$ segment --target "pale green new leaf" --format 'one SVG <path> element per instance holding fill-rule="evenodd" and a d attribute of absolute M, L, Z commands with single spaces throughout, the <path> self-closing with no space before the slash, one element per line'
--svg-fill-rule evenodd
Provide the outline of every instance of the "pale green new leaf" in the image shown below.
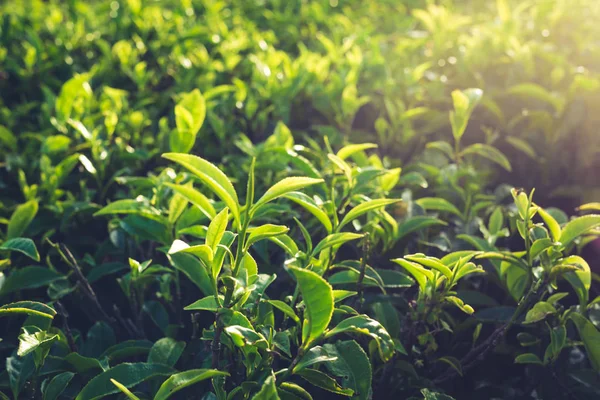
<path fill-rule="evenodd" d="M 344 160 L 356 153 L 362 151 L 369 149 L 375 148 L 379 147 L 374 143 L 364 143 L 360 144 L 353 144 L 347 145 L 342 148 L 338 151 L 337 156 L 339 159 Z"/>
<path fill-rule="evenodd" d="M 420 286 L 421 290 L 425 290 L 428 281 L 432 281 L 434 278 L 433 272 L 429 270 L 424 268 L 418 264 L 401 258 L 390 260 L 400 265 L 408 271 L 415 279 Z"/>
<path fill-rule="evenodd" d="M 596 215 L 592 214 L 576 218 L 568 222 L 562 229 L 561 235 L 559 240 L 563 246 L 567 246 L 573 241 L 580 236 L 588 232 L 592 229 L 600 226 L 600 215 Z"/>
<path fill-rule="evenodd" d="M 337 156 L 333 154 L 328 154 L 328 156 L 329 160 L 343 172 L 350 186 L 354 186 L 352 184 L 353 182 L 352 169 L 349 164 Z"/>
<path fill-rule="evenodd" d="M 455 90 L 452 92 L 452 96 L 454 108 L 454 111 L 450 113 L 450 118 L 454 140 L 460 140 L 466 129 L 470 117 L 474 109 L 480 101 L 483 95 L 483 90 L 476 88 L 471 88 L 463 91 Z"/>
<path fill-rule="evenodd" d="M 217 167 L 213 164 L 199 157 L 193 155 L 177 153 L 165 153 L 162 157 L 175 162 L 183 166 L 199 178 L 225 203 L 233 215 L 239 226 L 240 222 L 240 215 L 238 195 L 228 177 Z"/>
<path fill-rule="evenodd" d="M 588 263 L 580 256 L 573 255 L 560 260 L 560 265 L 570 266 L 575 266 L 577 269 L 571 272 L 566 272 L 563 276 L 571 285 L 574 289 L 579 299 L 581 305 L 585 307 L 588 301 L 592 278 L 591 271 Z"/>
<path fill-rule="evenodd" d="M 462 213 L 451 203 L 447 200 L 442 198 L 430 197 L 425 197 L 417 200 L 414 202 L 426 210 L 431 210 L 435 211 L 448 212 L 458 216 L 462 216 Z"/>
<path fill-rule="evenodd" d="M 261 240 L 275 237 L 286 234 L 289 230 L 289 228 L 281 225 L 266 224 L 255 228 L 248 229 L 249 234 L 246 243 L 246 247 L 248 248 L 255 243 Z"/>
<path fill-rule="evenodd" d="M 213 206 L 205 195 L 195 189 L 190 185 L 180 185 L 169 183 L 163 183 L 167 186 L 185 198 L 191 203 L 199 208 L 201 212 L 211 220 L 216 217 L 216 212 Z"/>
<path fill-rule="evenodd" d="M 323 182 L 323 180 L 306 177 L 287 177 L 270 187 L 260 199 L 255 203 L 250 212 L 253 215 L 261 206 L 282 196 L 288 193 L 313 185 Z"/>
<path fill-rule="evenodd" d="M 553 216 L 540 207 L 537 211 L 541 218 L 543 219 L 549 230 L 553 240 L 556 242 L 560 241 L 562 232 L 559 224 Z"/>
<path fill-rule="evenodd" d="M 499 165 L 508 171 L 511 171 L 512 169 L 509 161 L 504 154 L 494 147 L 486 144 L 480 143 L 475 143 L 465 148 L 460 154 L 464 156 L 471 155 L 476 155 L 487 159 Z"/>
<path fill-rule="evenodd" d="M 111 378 L 110 382 L 118 388 L 128 399 L 133 400 L 140 400 L 139 397 L 135 396 L 129 389 L 120 383 L 116 380 Z"/>
<path fill-rule="evenodd" d="M 401 201 L 401 199 L 372 199 L 374 200 L 369 200 L 360 204 L 349 211 L 342 220 L 337 228 L 338 230 L 353 220 L 370 211 L 390 205 Z"/>
<path fill-rule="evenodd" d="M 311 198 L 305 194 L 300 192 L 289 192 L 284 197 L 293 201 L 301 206 L 309 212 L 318 219 L 325 228 L 327 233 L 331 233 L 333 228 L 331 221 L 329 217 L 325 211 Z"/>
<path fill-rule="evenodd" d="M 347 242 L 358 239 L 363 237 L 365 235 L 346 232 L 341 233 L 334 233 L 327 236 L 317 244 L 313 251 L 313 254 L 318 254 L 322 251 L 328 248 L 340 245 Z"/>
<path fill-rule="evenodd" d="M 206 237 L 206 245 L 211 248 L 213 253 L 215 252 L 224 234 L 227 227 L 229 215 L 228 208 L 224 208 L 220 213 L 216 215 L 209 225 Z"/>
<path fill-rule="evenodd" d="M 30 224 L 36 215 L 39 207 L 37 201 L 32 200 L 18 206 L 12 214 L 8 224 L 7 231 L 7 239 L 10 239 L 18 237 L 22 235 Z"/>
<path fill-rule="evenodd" d="M 198 89 L 195 89 L 191 92 L 185 94 L 175 108 L 175 116 L 177 129 L 172 132 L 170 136 L 170 147 L 173 152 L 184 153 L 188 153 L 192 148 L 195 142 L 197 134 L 203 124 L 206 114 L 206 106 L 204 98 Z"/>

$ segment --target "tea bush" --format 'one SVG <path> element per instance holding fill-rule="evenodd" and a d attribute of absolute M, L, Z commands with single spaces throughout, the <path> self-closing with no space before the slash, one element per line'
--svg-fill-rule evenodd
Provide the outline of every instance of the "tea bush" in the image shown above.
<path fill-rule="evenodd" d="M 597 27 L 600 5 L 592 0 L 531 2 L 388 1 L 177 1 L 123 0 L 107 2 L 11 0 L 0 5 L 0 279 L 0 399 L 275 399 L 349 398 L 466 399 L 591 399 L 600 395 L 600 307 L 595 270 L 600 222 L 597 170 L 600 150 L 593 109 L 599 90 Z"/>

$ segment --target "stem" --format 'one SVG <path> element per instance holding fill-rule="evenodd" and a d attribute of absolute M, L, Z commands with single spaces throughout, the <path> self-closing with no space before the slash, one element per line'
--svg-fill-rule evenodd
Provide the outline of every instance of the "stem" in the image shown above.
<path fill-rule="evenodd" d="M 71 352 L 77 352 L 77 347 L 74 340 L 72 333 L 68 324 L 68 319 L 69 315 L 68 313 L 60 301 L 56 301 L 56 306 L 63 319 L 63 329 Z"/>
<path fill-rule="evenodd" d="M 370 237 L 366 236 L 363 243 L 363 256 L 361 259 L 360 270 L 360 274 L 357 282 L 358 300 L 358 307 L 364 303 L 364 279 L 366 271 L 366 262 L 370 252 L 370 243 L 369 238 Z"/>
<path fill-rule="evenodd" d="M 295 357 L 290 365 L 287 369 L 283 374 L 281 378 L 278 378 L 278 381 L 283 382 L 293 373 L 293 370 L 302 358 L 304 354 L 304 350 L 301 346 L 298 350 L 296 357 Z"/>
<path fill-rule="evenodd" d="M 233 271 L 233 277 L 237 276 L 241 263 L 245 246 L 245 242 L 247 230 L 249 225 L 250 218 L 249 217 L 249 206 L 247 206 L 244 219 L 240 233 L 238 237 L 238 245 L 236 249 L 235 264 Z"/>
<path fill-rule="evenodd" d="M 546 280 L 541 280 L 532 283 L 528 292 L 518 305 L 510 320 L 506 323 L 494 331 L 483 343 L 469 351 L 466 356 L 461 359 L 462 371 L 466 371 L 476 365 L 478 361 L 482 361 L 489 352 L 497 346 L 498 342 L 514 324 L 530 303 L 534 294 L 538 299 L 544 294 L 545 290 L 542 290 L 541 293 L 537 293 L 539 289 L 547 283 Z M 450 368 L 433 382 L 440 384 L 454 377 L 457 373 L 454 369 Z"/>
<path fill-rule="evenodd" d="M 114 319 L 108 315 L 102 307 L 91 285 L 87 279 L 83 274 L 75 258 L 66 246 L 62 244 L 55 245 L 51 243 L 58 251 L 61 256 L 66 263 L 72 268 L 79 282 L 81 283 L 84 294 L 89 298 L 105 320 L 110 323 L 114 323 Z"/>
<path fill-rule="evenodd" d="M 217 313 L 215 324 L 216 324 L 215 331 L 215 335 L 212 342 L 211 348 L 212 352 L 212 356 L 211 367 L 213 369 L 218 369 L 219 364 L 220 352 L 220 337 L 223 330 L 223 326 L 219 317 L 219 313 Z"/>

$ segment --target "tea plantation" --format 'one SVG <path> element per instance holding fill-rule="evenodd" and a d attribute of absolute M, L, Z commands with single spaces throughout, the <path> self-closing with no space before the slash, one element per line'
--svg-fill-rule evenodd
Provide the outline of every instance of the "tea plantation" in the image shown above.
<path fill-rule="evenodd" d="M 600 29 L 600 2 L 594 0 L 6 0 L 0 3 L 0 400 L 187 399 L 210 400 L 410 399 L 415 400 L 588 400 L 600 398 Z"/>

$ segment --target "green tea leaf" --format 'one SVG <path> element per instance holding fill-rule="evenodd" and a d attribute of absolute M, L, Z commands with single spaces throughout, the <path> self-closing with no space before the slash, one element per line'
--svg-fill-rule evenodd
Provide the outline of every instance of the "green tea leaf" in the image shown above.
<path fill-rule="evenodd" d="M 63 392 L 71 381 L 75 374 L 71 372 L 64 372 L 59 374 L 52 378 L 46 387 L 43 393 L 43 400 L 56 400 Z"/>
<path fill-rule="evenodd" d="M 271 238 L 282 235 L 286 234 L 289 230 L 289 228 L 281 225 L 266 224 L 261 226 L 249 229 L 248 231 L 249 233 L 246 243 L 246 248 L 248 248 L 257 242 L 264 239 Z"/>
<path fill-rule="evenodd" d="M 32 330 L 28 329 L 34 327 L 23 327 L 23 333 L 19 337 L 19 344 L 17 352 L 17 356 L 23 357 L 39 348 L 46 348 L 48 351 L 52 344 L 59 336 L 55 334 L 50 334 L 45 331 L 40 331 L 36 328 Z"/>
<path fill-rule="evenodd" d="M 344 160 L 356 153 L 369 149 L 375 148 L 379 147 L 374 143 L 364 143 L 360 144 L 353 144 L 347 145 L 340 149 L 336 154 L 339 159 Z"/>
<path fill-rule="evenodd" d="M 193 155 L 176 153 L 165 153 L 162 157 L 175 162 L 183 166 L 199 178 L 227 205 L 239 226 L 240 222 L 240 217 L 239 202 L 237 194 L 230 180 L 221 170 L 211 163 L 199 157 Z"/>
<path fill-rule="evenodd" d="M 571 319 L 577 328 L 586 350 L 586 353 L 592 365 L 596 372 L 600 371 L 600 333 L 596 327 L 585 317 L 578 313 L 576 312 L 569 314 L 569 319 Z"/>
<path fill-rule="evenodd" d="M 331 357 L 336 357 L 335 361 L 329 362 L 325 365 L 334 376 L 342 377 L 343 387 L 352 389 L 355 392 L 353 398 L 364 400 L 371 399 L 372 373 L 371 364 L 367 355 L 363 349 L 353 340 L 348 341 L 339 341 L 334 344 L 326 344 L 323 346 Z"/>
<path fill-rule="evenodd" d="M 187 387 L 207 379 L 217 376 L 229 376 L 228 373 L 212 369 L 194 369 L 172 375 L 162 384 L 155 396 L 153 400 L 165 400 L 172 396 L 175 393 Z"/>
<path fill-rule="evenodd" d="M 461 139 L 465 131 L 471 115 L 474 109 L 481 100 L 483 93 L 482 89 L 472 88 L 463 91 L 455 90 L 452 92 L 452 96 L 454 108 L 454 111 L 450 113 L 450 119 L 454 138 L 458 141 Z"/>
<path fill-rule="evenodd" d="M 163 364 L 173 368 L 185 349 L 186 343 L 183 341 L 177 341 L 171 338 L 165 337 L 157 340 L 151 348 L 148 355 L 147 362 L 151 364 Z"/>
<path fill-rule="evenodd" d="M 569 244 L 582 235 L 588 232 L 592 229 L 600 226 L 600 215 L 593 215 L 593 214 L 576 218 L 568 222 L 562 229 L 559 242 L 560 241 L 564 247 L 568 246 Z"/>
<path fill-rule="evenodd" d="M 180 252 L 178 253 L 170 254 L 168 257 L 172 265 L 177 269 L 181 271 L 206 295 L 214 295 L 214 289 L 212 285 L 211 279 L 205 267 L 201 263 L 200 261 L 191 255 Z"/>
<path fill-rule="evenodd" d="M 589 292 L 592 280 L 591 270 L 587 262 L 581 256 L 570 256 L 560 260 L 559 265 L 570 265 L 575 266 L 578 270 L 571 272 L 564 273 L 564 278 L 569 282 L 574 289 L 578 297 L 581 306 L 584 307 L 587 305 L 589 297 Z"/>
<path fill-rule="evenodd" d="M 406 259 L 420 264 L 441 272 L 448 280 L 448 281 L 452 281 L 453 273 L 450 268 L 449 268 L 437 259 L 433 257 L 428 257 L 424 255 L 420 254 L 416 254 L 414 255 L 409 255 L 405 256 Z"/>
<path fill-rule="evenodd" d="M 151 378 L 159 376 L 168 376 L 175 372 L 172 368 L 165 365 L 145 363 L 122 363 L 98 375 L 89 381 L 76 397 L 76 400 L 91 400 L 98 399 L 120 392 L 111 382 L 111 378 L 119 381 L 125 388 L 130 388 Z"/>
<path fill-rule="evenodd" d="M 324 373 L 313 369 L 305 369 L 298 372 L 297 374 L 310 383 L 322 389 L 338 394 L 348 396 L 352 396 L 354 392 L 352 389 L 345 389 L 340 386 L 335 380 Z"/>
<path fill-rule="evenodd" d="M 323 347 L 319 346 L 313 346 L 309 351 L 304 354 L 300 360 L 293 369 L 292 373 L 297 373 L 302 370 L 314 365 L 319 364 L 326 362 L 335 361 L 338 357 L 331 357 L 328 353 Z"/>
<path fill-rule="evenodd" d="M 277 388 L 275 382 L 275 376 L 271 375 L 266 378 L 259 392 L 255 394 L 252 398 L 252 400 L 279 400 L 280 398 L 277 393 Z"/>
<path fill-rule="evenodd" d="M 170 183 L 164 183 L 164 185 L 170 188 L 175 192 L 179 194 L 185 198 L 191 203 L 199 208 L 202 213 L 207 217 L 212 220 L 216 216 L 216 212 L 213 206 L 205 195 L 195 189 L 190 185 L 178 185 Z"/>
<path fill-rule="evenodd" d="M 521 151 L 530 157 L 530 158 L 535 159 L 537 156 L 535 150 L 525 141 L 519 138 L 513 136 L 509 136 L 505 137 L 506 142 L 507 142 L 515 148 Z"/>
<path fill-rule="evenodd" d="M 506 90 L 508 94 L 531 98 L 543 101 L 553 106 L 555 110 L 559 112 L 563 109 L 564 105 L 563 101 L 560 97 L 555 96 L 543 87 L 537 84 L 533 83 L 523 83 L 511 87 Z"/>
<path fill-rule="evenodd" d="M 183 95 L 181 101 L 175 106 L 175 116 L 177 129 L 172 132 L 170 136 L 170 145 L 171 151 L 179 153 L 188 153 L 193 147 L 198 132 L 202 126 L 206 115 L 206 104 L 204 98 L 198 89 L 197 89 Z"/>
<path fill-rule="evenodd" d="M 11 239 L 16 238 L 22 235 L 33 220 L 37 213 L 39 207 L 37 201 L 32 200 L 18 206 L 12 214 L 8 224 L 7 231 L 7 239 Z"/>
<path fill-rule="evenodd" d="M 519 355 L 515 358 L 514 362 L 517 364 L 534 364 L 543 365 L 543 363 L 539 358 L 538 356 L 532 353 L 527 353 Z"/>
<path fill-rule="evenodd" d="M 557 310 L 550 304 L 544 301 L 540 301 L 533 306 L 526 314 L 525 323 L 530 324 L 538 322 L 543 320 L 549 315 L 557 313 Z"/>
<path fill-rule="evenodd" d="M 265 300 L 265 301 L 281 311 L 286 315 L 291 318 L 296 322 L 300 322 L 300 320 L 294 311 L 289 305 L 282 301 L 278 300 Z"/>
<path fill-rule="evenodd" d="M 213 253 L 216 251 L 217 247 L 221 241 L 227 227 L 229 214 L 227 208 L 224 208 L 220 213 L 216 215 L 209 225 L 206 237 L 206 245 L 210 247 Z"/>
<path fill-rule="evenodd" d="M 317 244 L 317 245 L 313 250 L 312 254 L 318 254 L 325 249 L 341 245 L 350 241 L 358 239 L 363 237 L 365 235 L 346 232 L 341 233 L 334 233 L 327 236 Z"/>
<path fill-rule="evenodd" d="M 24 390 L 25 385 L 36 371 L 36 368 L 33 357 L 27 357 L 23 358 L 15 356 L 6 358 L 6 372 L 8 376 L 10 387 L 12 391 L 14 400 L 22 398 L 18 395 Z"/>
<path fill-rule="evenodd" d="M 353 187 L 353 175 L 351 166 L 343 160 L 337 156 L 333 154 L 328 154 L 328 156 L 329 160 L 343 172 L 349 185 Z"/>
<path fill-rule="evenodd" d="M 381 359 L 385 362 L 393 356 L 395 345 L 389 334 L 381 324 L 365 315 L 360 315 L 348 318 L 339 323 L 335 328 L 327 332 L 326 337 L 328 338 L 340 333 L 354 333 L 366 335 L 370 337 L 376 341 Z"/>
<path fill-rule="evenodd" d="M 587 203 L 578 207 L 577 210 L 580 211 L 600 211 L 600 202 L 590 202 L 592 203 Z"/>
<path fill-rule="evenodd" d="M 422 230 L 428 227 L 438 225 L 447 225 L 447 223 L 439 219 L 433 217 L 425 216 L 416 216 L 406 220 L 399 225 L 398 231 L 396 235 L 396 239 L 399 240 L 403 238 L 411 233 Z"/>
<path fill-rule="evenodd" d="M 462 213 L 450 202 L 442 198 L 428 197 L 420 198 L 414 202 L 426 210 L 440 211 L 444 212 L 448 212 L 461 217 Z"/>
<path fill-rule="evenodd" d="M 325 228 L 327 233 L 331 233 L 333 228 L 331 221 L 329 217 L 325 211 L 311 198 L 305 194 L 300 192 L 290 192 L 283 196 L 286 198 L 293 201 L 301 206 L 309 212 L 318 219 Z"/>
<path fill-rule="evenodd" d="M 324 279 L 317 274 L 308 270 L 290 267 L 290 269 L 296 278 L 303 299 L 306 306 L 306 321 L 303 323 L 308 324 L 308 329 L 303 329 L 303 338 L 302 343 L 305 348 L 325 332 L 333 315 L 334 303 L 332 288 Z"/>
<path fill-rule="evenodd" d="M 313 400 L 312 396 L 303 388 L 299 385 L 289 382 L 282 382 L 279 387 L 279 389 L 284 391 L 287 394 L 289 394 L 293 397 L 288 398 L 284 396 L 284 400 Z"/>
<path fill-rule="evenodd" d="M 0 245 L 0 251 L 4 250 L 7 251 L 16 251 L 21 253 L 36 261 L 40 261 L 40 257 L 36 247 L 34 243 L 31 239 L 25 238 L 13 238 L 8 240 Z"/>
<path fill-rule="evenodd" d="M 0 142 L 3 143 L 13 151 L 15 151 L 17 147 L 17 139 L 12 132 L 8 130 L 9 129 L 2 125 L 0 125 Z"/>
<path fill-rule="evenodd" d="M 125 394 L 125 396 L 131 400 L 141 400 L 136 396 L 128 389 L 123 385 L 114 379 L 110 379 L 110 382 L 118 388 L 121 392 Z"/>
<path fill-rule="evenodd" d="M 559 224 L 553 216 L 540 207 L 537 211 L 540 216 L 544 221 L 550 232 L 553 241 L 556 242 L 560 241 L 562 233 L 561 228 Z"/>
<path fill-rule="evenodd" d="M 146 205 L 140 201 L 128 199 L 116 200 L 95 213 L 94 216 L 110 215 L 115 214 L 131 214 L 150 217 L 154 219 L 158 219 L 160 215 L 159 211 Z"/>
<path fill-rule="evenodd" d="M 57 312 L 52 308 L 42 303 L 31 301 L 20 301 L 0 306 L 0 317 L 5 316 L 11 314 L 24 314 L 40 316 L 46 318 L 53 319 Z"/>
<path fill-rule="evenodd" d="M 449 356 L 444 356 L 446 357 L 441 357 L 436 360 L 436 361 L 441 362 L 443 362 L 447 364 L 459 374 L 459 376 L 463 376 L 463 371 L 461 363 L 457 358 Z"/>
<path fill-rule="evenodd" d="M 512 170 L 510 163 L 506 156 L 497 149 L 489 145 L 480 143 L 476 143 L 469 146 L 462 150 L 461 155 L 465 156 L 470 155 L 477 155 L 487 159 L 499 165 L 508 171 Z"/>
<path fill-rule="evenodd" d="M 324 180 L 305 177 L 287 177 L 270 187 L 265 193 L 254 205 L 251 210 L 251 214 L 253 214 L 263 205 L 289 193 L 313 185 L 324 182 L 322 181 Z"/>
<path fill-rule="evenodd" d="M 362 203 L 350 210 L 344 217 L 340 223 L 337 229 L 340 230 L 344 226 L 353 220 L 366 213 L 370 211 L 384 207 L 401 201 L 401 199 L 374 199 Z"/>
<path fill-rule="evenodd" d="M 184 306 L 184 310 L 202 310 L 216 312 L 220 307 L 216 300 L 214 296 L 208 296 L 193 303 L 185 307 Z"/>
<path fill-rule="evenodd" d="M 408 272 L 413 276 L 419 285 L 421 290 L 425 290 L 428 281 L 432 281 L 434 278 L 433 272 L 424 268 L 418 264 L 414 262 L 408 261 L 401 258 L 390 260 L 402 266 Z"/>
<path fill-rule="evenodd" d="M 268 239 L 276 244 L 284 250 L 290 256 L 294 257 L 298 254 L 299 250 L 297 245 L 294 240 L 287 235 L 281 235 L 277 236 L 269 237 Z"/>

